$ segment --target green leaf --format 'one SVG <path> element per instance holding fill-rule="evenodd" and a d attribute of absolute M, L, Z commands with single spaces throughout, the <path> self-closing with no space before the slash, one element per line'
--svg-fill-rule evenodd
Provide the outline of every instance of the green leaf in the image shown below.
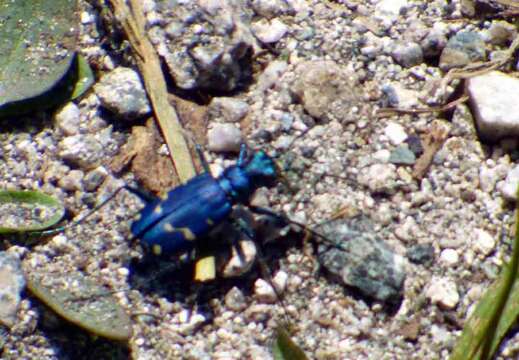
<path fill-rule="evenodd" d="M 48 195 L 37 191 L 0 191 L 0 212 L 2 215 L 0 218 L 0 234 L 11 233 L 35 231 L 46 229 L 56 224 L 63 217 L 65 210 L 63 206 L 59 201 Z"/>
<path fill-rule="evenodd" d="M 118 341 L 127 341 L 131 336 L 131 321 L 129 317 L 110 292 L 96 282 L 86 277 L 78 271 L 58 273 L 64 269 L 50 270 L 41 267 L 37 269 L 25 270 L 27 286 L 31 293 L 58 314 L 70 322 L 96 335 Z"/>
<path fill-rule="evenodd" d="M 77 63 L 77 80 L 70 96 L 70 100 L 74 100 L 82 95 L 94 84 L 95 80 L 94 74 L 87 61 L 84 57 L 78 54 L 76 59 Z"/>
<path fill-rule="evenodd" d="M 276 331 L 275 341 L 273 348 L 273 356 L 275 360 L 308 360 L 308 358 L 305 354 L 302 349 L 297 346 L 292 340 L 286 330 L 282 327 L 278 327 Z"/>
<path fill-rule="evenodd" d="M 49 107 L 48 101 L 36 100 L 50 90 L 61 84 L 72 65 L 76 46 L 78 22 L 77 17 L 77 0 L 19 0 L 0 2 L 0 117 L 30 111 L 35 107 Z"/>
<path fill-rule="evenodd" d="M 474 311 L 465 324 L 463 331 L 451 355 L 450 360 L 481 359 L 492 359 L 495 352 L 508 331 L 515 325 L 519 315 L 519 282 L 518 278 L 519 254 L 519 202 L 516 202 L 515 237 L 512 255 L 509 263 L 504 265 L 503 270 L 498 278 L 481 298 Z M 516 192 L 519 199 L 519 186 Z"/>

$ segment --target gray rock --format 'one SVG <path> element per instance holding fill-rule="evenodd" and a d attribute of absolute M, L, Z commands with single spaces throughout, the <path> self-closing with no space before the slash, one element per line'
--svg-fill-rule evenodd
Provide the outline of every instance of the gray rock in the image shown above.
<path fill-rule="evenodd" d="M 345 285 L 357 288 L 362 295 L 393 305 L 399 304 L 403 296 L 403 287 L 405 275 L 402 257 L 394 253 L 374 229 L 370 220 L 362 215 L 348 220 L 339 219 L 325 224 L 318 230 L 337 245 L 323 244 L 319 245 L 318 252 L 318 258 L 321 264 L 331 273 L 339 277 Z"/>
<path fill-rule="evenodd" d="M 274 86 L 279 79 L 286 70 L 288 65 L 285 61 L 273 61 L 268 65 L 258 79 L 258 83 L 257 87 L 259 91 L 263 92 Z"/>
<path fill-rule="evenodd" d="M 79 170 L 71 170 L 63 177 L 59 179 L 58 184 L 61 188 L 67 191 L 81 191 L 83 187 L 83 179 L 84 175 L 83 171 Z"/>
<path fill-rule="evenodd" d="M 406 146 L 399 146 L 391 152 L 390 159 L 389 157 L 389 162 L 394 164 L 409 165 L 413 165 L 415 162 L 416 158 L 414 153 Z"/>
<path fill-rule="evenodd" d="M 104 166 L 100 166 L 96 168 L 87 173 L 83 181 L 84 185 L 86 191 L 94 191 L 105 179 L 108 174 L 108 172 Z"/>
<path fill-rule="evenodd" d="M 208 132 L 207 138 L 208 140 L 208 150 L 216 152 L 238 152 L 240 148 L 242 141 L 241 130 L 234 125 L 226 123 L 222 124 L 216 123 Z"/>
<path fill-rule="evenodd" d="M 421 64 L 423 61 L 423 54 L 422 49 L 418 43 L 412 42 L 400 42 L 396 44 L 396 45 L 391 54 L 394 60 L 400 65 L 406 68 Z"/>
<path fill-rule="evenodd" d="M 228 291 L 225 297 L 224 301 L 226 306 L 231 310 L 236 311 L 240 311 L 246 308 L 246 304 L 247 306 L 245 297 L 243 293 L 239 288 L 235 287 L 232 288 L 232 289 Z"/>
<path fill-rule="evenodd" d="M 212 119 L 220 118 L 227 122 L 238 122 L 244 118 L 247 114 L 249 110 L 249 105 L 245 102 L 241 100 L 228 97 L 214 97 L 209 106 L 209 114 Z"/>
<path fill-rule="evenodd" d="M 109 73 L 104 75 L 95 86 L 96 93 L 99 98 L 102 105 L 103 106 L 118 116 L 130 120 L 141 117 L 149 113 L 151 110 L 147 97 L 140 79 L 138 73 L 130 68 L 119 67 Z"/>
<path fill-rule="evenodd" d="M 80 111 L 77 105 L 71 102 L 70 102 L 58 110 L 55 115 L 55 119 L 57 127 L 67 136 L 74 135 L 79 132 L 80 116 Z"/>
<path fill-rule="evenodd" d="M 517 101 L 517 94 L 519 94 L 519 79 L 507 75 L 498 71 L 492 71 L 492 72 L 473 77 L 467 80 L 467 90 L 470 98 L 471 110 L 474 115 L 480 135 L 483 139 L 488 140 L 495 141 L 505 137 L 519 136 L 519 101 Z"/>
<path fill-rule="evenodd" d="M 103 145 L 93 134 L 81 134 L 64 138 L 59 144 L 59 155 L 62 159 L 82 168 L 92 168 L 98 165 L 103 156 Z"/>
<path fill-rule="evenodd" d="M 152 42 L 156 48 L 159 55 L 163 57 L 177 86 L 187 90 L 199 89 L 223 91 L 232 91 L 250 76 L 250 70 L 244 60 L 260 48 L 250 28 L 250 22 L 254 12 L 241 1 L 188 1 L 182 2 L 169 1 L 160 3 L 152 17 L 160 20 L 151 22 L 150 12 L 147 14 L 149 33 Z"/>
<path fill-rule="evenodd" d="M 434 247 L 430 244 L 418 244 L 409 248 L 406 255 L 411 262 L 417 264 L 425 264 L 423 265 L 431 264 L 434 259 Z"/>
<path fill-rule="evenodd" d="M 308 113 L 314 118 L 328 120 L 336 120 L 343 123 L 354 122 L 358 120 L 358 114 L 352 112 L 352 108 L 356 108 L 360 102 L 360 97 L 357 92 L 359 87 L 355 76 L 333 61 L 324 61 L 307 61 L 299 64 L 295 70 L 295 80 L 291 87 L 291 90 L 296 100 L 300 102 Z"/>
<path fill-rule="evenodd" d="M 4 251 L 0 253 L 0 324 L 9 327 L 15 326 L 16 314 L 20 300 L 20 295 L 25 287 L 26 283 L 20 260 L 16 257 Z"/>
<path fill-rule="evenodd" d="M 424 57 L 429 58 L 434 58 L 440 55 L 441 52 L 445 47 L 447 43 L 447 39 L 445 35 L 441 32 L 434 29 L 429 32 L 421 42 L 421 46 L 423 53 Z"/>
<path fill-rule="evenodd" d="M 453 68 L 463 67 L 464 66 L 477 61 L 483 61 L 486 57 L 486 53 L 485 44 L 482 38 L 478 33 L 468 31 L 464 32 L 460 32 L 451 38 L 450 38 L 442 52 L 439 65 L 442 70 L 447 71 Z"/>

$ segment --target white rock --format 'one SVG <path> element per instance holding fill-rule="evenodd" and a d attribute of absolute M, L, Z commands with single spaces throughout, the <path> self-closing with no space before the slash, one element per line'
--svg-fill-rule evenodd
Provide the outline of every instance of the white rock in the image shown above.
<path fill-rule="evenodd" d="M 504 182 L 500 187 L 500 191 L 502 192 L 503 196 L 509 200 L 513 200 L 513 201 L 517 200 L 516 194 L 519 183 L 519 165 L 510 170 Z"/>
<path fill-rule="evenodd" d="M 473 242 L 473 246 L 475 250 L 483 254 L 484 255 L 488 255 L 495 248 L 496 242 L 494 237 L 486 231 L 482 229 L 477 228 L 474 232 Z"/>
<path fill-rule="evenodd" d="M 517 101 L 517 94 L 519 94 L 519 79 L 507 75 L 498 71 L 492 71 L 492 72 L 471 78 L 467 80 L 467 88 L 473 113 L 480 133 L 483 138 L 490 140 L 496 140 L 505 137 L 519 136 L 519 101 Z"/>
<path fill-rule="evenodd" d="M 389 138 L 390 142 L 394 145 L 398 145 L 400 144 L 406 140 L 408 136 L 406 133 L 404 128 L 400 125 L 396 123 L 390 122 L 386 127 L 384 130 L 385 135 Z"/>
<path fill-rule="evenodd" d="M 442 251 L 440 255 L 440 262 L 444 265 L 448 266 L 452 266 L 456 265 L 459 261 L 459 256 L 456 250 L 449 248 L 447 248 Z"/>
<path fill-rule="evenodd" d="M 444 278 L 437 277 L 433 277 L 430 284 L 427 289 L 426 295 L 432 303 L 440 306 L 447 309 L 452 309 L 456 306 L 460 299 L 455 282 L 451 280 Z"/>
<path fill-rule="evenodd" d="M 287 284 L 288 279 L 288 275 L 286 272 L 282 271 L 278 271 L 272 280 L 273 284 L 278 292 L 280 294 L 281 294 L 285 291 Z"/>
<path fill-rule="evenodd" d="M 278 299 L 276 293 L 271 285 L 266 281 L 262 279 L 257 279 L 254 285 L 254 291 L 258 301 L 265 303 L 275 303 Z"/>
<path fill-rule="evenodd" d="M 252 30 L 261 42 L 266 43 L 273 43 L 278 41 L 285 35 L 288 30 L 288 26 L 278 19 L 276 18 L 269 22 L 265 18 L 251 25 Z"/>

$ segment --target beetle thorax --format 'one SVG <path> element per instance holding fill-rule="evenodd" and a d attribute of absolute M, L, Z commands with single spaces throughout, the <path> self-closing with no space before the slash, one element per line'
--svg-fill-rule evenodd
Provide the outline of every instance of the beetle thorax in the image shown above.
<path fill-rule="evenodd" d="M 267 154 L 262 151 L 257 151 L 251 159 L 244 164 L 232 166 L 226 169 L 222 175 L 218 178 L 219 184 L 233 202 L 243 203 L 247 203 L 255 191 L 257 189 L 264 186 L 271 187 L 275 185 L 277 177 L 276 169 L 274 162 Z"/>

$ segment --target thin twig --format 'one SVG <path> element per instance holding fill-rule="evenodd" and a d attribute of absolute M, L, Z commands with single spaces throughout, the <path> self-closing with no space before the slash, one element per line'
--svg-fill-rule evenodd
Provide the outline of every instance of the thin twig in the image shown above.
<path fill-rule="evenodd" d="M 140 0 L 130 0 L 131 8 L 122 0 L 110 0 L 113 5 L 116 18 L 119 20 L 136 55 L 135 59 L 139 68 L 145 87 L 156 117 L 163 134 L 176 170 L 181 182 L 185 182 L 196 175 L 195 169 L 187 143 L 183 135 L 183 130 L 176 112 L 172 105 L 168 102 L 168 95 L 166 83 L 161 67 L 159 59 L 145 32 L 145 21 L 142 6 Z"/>

